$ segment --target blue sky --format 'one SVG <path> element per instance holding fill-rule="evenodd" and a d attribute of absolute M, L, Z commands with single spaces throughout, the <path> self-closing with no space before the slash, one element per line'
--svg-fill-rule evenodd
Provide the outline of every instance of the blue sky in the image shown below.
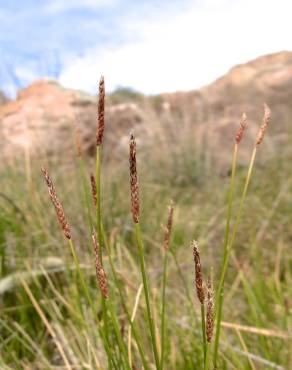
<path fill-rule="evenodd" d="M 292 23 L 290 19 L 292 12 L 292 2 L 288 0 L 152 0 L 145 1 L 123 0 L 0 0 L 0 85 L 0 89 L 13 90 L 13 84 L 25 85 L 40 77 L 55 76 L 64 86 L 95 92 L 99 74 L 105 74 L 108 88 L 112 90 L 120 86 L 128 86 L 146 93 L 156 93 L 164 91 L 185 90 L 197 88 L 214 80 L 235 64 L 242 63 L 263 54 L 284 50 L 292 50 Z"/>

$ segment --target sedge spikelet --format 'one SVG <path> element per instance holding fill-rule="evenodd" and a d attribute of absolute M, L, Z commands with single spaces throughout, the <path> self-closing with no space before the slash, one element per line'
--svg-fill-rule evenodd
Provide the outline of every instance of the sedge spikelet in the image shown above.
<path fill-rule="evenodd" d="M 260 145 L 263 140 L 264 136 L 270 121 L 271 117 L 271 111 L 267 104 L 265 102 L 264 107 L 264 114 L 261 127 L 260 127 L 256 141 L 255 145 L 258 146 Z"/>
<path fill-rule="evenodd" d="M 98 147 L 102 144 L 104 131 L 105 125 L 105 87 L 104 78 L 105 77 L 101 76 L 99 84 L 99 88 L 98 107 L 98 122 L 96 136 L 96 141 Z"/>
<path fill-rule="evenodd" d="M 132 214 L 133 222 L 137 224 L 138 222 L 139 224 L 139 212 L 140 208 L 139 203 L 139 193 L 138 180 L 137 173 L 136 152 L 136 143 L 135 138 L 133 134 L 131 134 L 130 139 L 130 151 L 129 155 L 130 175 L 130 184 L 131 198 Z"/>
<path fill-rule="evenodd" d="M 195 281 L 197 296 L 201 304 L 203 305 L 205 300 L 205 294 L 203 284 L 202 272 L 201 268 L 200 255 L 199 251 L 198 244 L 195 240 L 191 244 L 191 245 L 193 249 L 193 255 L 195 267 Z"/>
<path fill-rule="evenodd" d="M 91 188 L 93 200 L 95 207 L 97 204 L 97 191 L 95 178 L 93 174 L 91 174 L 90 177 Z"/>
<path fill-rule="evenodd" d="M 65 216 L 65 214 L 61 204 L 58 198 L 52 181 L 47 170 L 45 168 L 41 168 L 46 181 L 49 193 L 50 196 L 56 212 L 58 222 L 63 230 L 64 234 L 67 239 L 71 239 L 71 236 L 70 227 Z"/>
<path fill-rule="evenodd" d="M 167 222 L 165 228 L 164 237 L 164 241 L 163 246 L 165 251 L 167 251 L 169 249 L 171 233 L 172 229 L 173 219 L 173 213 L 174 209 L 173 204 L 172 202 L 168 208 L 168 215 Z"/>
<path fill-rule="evenodd" d="M 240 125 L 235 138 L 236 143 L 239 144 L 241 141 L 244 134 L 245 130 L 247 126 L 247 117 L 245 113 L 243 113 L 240 121 Z"/>
<path fill-rule="evenodd" d="M 92 234 L 92 239 L 95 256 L 95 261 L 96 275 L 97 279 L 101 292 L 102 296 L 106 299 L 108 298 L 109 294 L 108 295 L 108 290 L 107 279 L 105 271 L 100 261 L 99 250 L 99 248 L 97 240 L 95 234 Z"/>
<path fill-rule="evenodd" d="M 207 297 L 206 299 L 207 303 L 206 322 L 206 339 L 209 344 L 212 340 L 214 328 L 214 296 L 212 280 L 210 276 L 209 275 L 207 282 Z"/>

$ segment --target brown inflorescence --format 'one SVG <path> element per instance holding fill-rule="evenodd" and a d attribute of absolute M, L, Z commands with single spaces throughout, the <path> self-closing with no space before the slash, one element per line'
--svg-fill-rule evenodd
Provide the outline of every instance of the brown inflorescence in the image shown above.
<path fill-rule="evenodd" d="M 165 251 L 167 251 L 169 249 L 171 233 L 172 229 L 173 219 L 173 213 L 174 209 L 173 204 L 172 202 L 168 208 L 168 215 L 167 222 L 165 228 L 164 237 L 164 241 L 163 246 Z"/>
<path fill-rule="evenodd" d="M 105 271 L 100 261 L 99 251 L 99 247 L 95 234 L 92 234 L 92 238 L 94 251 L 95 255 L 95 259 L 96 275 L 97 279 L 101 292 L 102 295 L 106 300 L 109 296 L 108 291 L 107 279 Z"/>
<path fill-rule="evenodd" d="M 206 321 L 206 338 L 208 343 L 210 343 L 212 339 L 213 335 L 214 327 L 214 297 L 213 286 L 211 277 L 209 277 L 207 281 L 207 302 Z"/>
<path fill-rule="evenodd" d="M 203 284 L 202 272 L 201 268 L 200 255 L 198 247 L 198 243 L 194 240 L 191 244 L 191 245 L 193 249 L 193 255 L 195 267 L 195 281 L 197 296 L 201 304 L 204 304 L 205 298 L 205 294 Z"/>
<path fill-rule="evenodd" d="M 267 104 L 265 102 L 264 107 L 264 114 L 261 127 L 260 127 L 256 141 L 255 145 L 258 146 L 260 145 L 263 140 L 264 136 L 270 121 L 271 117 L 271 111 Z"/>
<path fill-rule="evenodd" d="M 66 219 L 64 211 L 60 202 L 56 194 L 56 192 L 52 181 L 47 170 L 45 168 L 41 168 L 44 175 L 47 184 L 50 197 L 55 208 L 56 213 L 58 221 L 61 226 L 66 237 L 66 238 L 71 239 L 71 236 L 70 227 Z"/>
<path fill-rule="evenodd" d="M 90 175 L 91 188 L 93 200 L 95 207 L 97 204 L 97 191 L 95 178 L 93 174 Z"/>
<path fill-rule="evenodd" d="M 98 147 L 102 144 L 104 131 L 105 125 L 105 87 L 104 78 L 105 77 L 101 76 L 99 84 L 99 88 L 98 107 L 98 120 L 96 136 L 96 141 Z"/>
<path fill-rule="evenodd" d="M 235 138 L 236 143 L 239 144 L 241 141 L 244 134 L 245 130 L 247 126 L 247 117 L 245 113 L 243 113 L 240 121 L 240 125 Z"/>
<path fill-rule="evenodd" d="M 130 151 L 129 155 L 130 175 L 130 184 L 131 198 L 132 212 L 133 222 L 135 223 L 139 223 L 139 208 L 140 210 L 139 201 L 139 191 L 137 173 L 136 152 L 136 142 L 133 134 L 131 134 L 130 139 Z"/>

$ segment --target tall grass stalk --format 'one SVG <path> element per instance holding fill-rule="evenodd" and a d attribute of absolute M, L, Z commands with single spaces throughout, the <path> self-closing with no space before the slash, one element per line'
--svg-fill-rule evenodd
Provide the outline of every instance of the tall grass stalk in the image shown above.
<path fill-rule="evenodd" d="M 90 204 L 90 194 L 87 181 L 87 177 L 85 165 L 83 158 L 80 155 L 78 158 L 78 164 L 80 176 L 82 182 L 83 192 L 84 203 L 86 210 L 88 222 L 91 231 L 92 231 L 94 226 L 92 216 Z"/>
<path fill-rule="evenodd" d="M 201 323 L 202 337 L 203 349 L 204 361 L 206 358 L 207 348 L 206 335 L 206 331 L 205 314 L 205 304 L 201 304 L 200 306 L 201 310 Z"/>
<path fill-rule="evenodd" d="M 147 315 L 151 338 L 151 342 L 156 366 L 156 369 L 160 370 L 160 365 L 158 352 L 157 347 L 155 332 L 154 322 L 152 316 L 150 302 L 150 296 L 149 287 L 146 270 L 143 249 L 143 245 L 141 236 L 140 223 L 134 223 L 135 231 L 135 235 L 138 248 L 138 253 L 143 283 L 144 292 L 146 304 L 147 311 Z"/>
<path fill-rule="evenodd" d="M 99 248 L 99 253 L 102 264 L 102 257 L 103 253 L 102 246 L 103 245 L 102 234 L 101 229 L 102 231 L 101 222 L 101 198 L 100 181 L 101 173 L 100 175 L 101 161 L 101 147 L 97 145 L 96 150 L 96 201 L 96 228 L 98 240 Z"/>
<path fill-rule="evenodd" d="M 166 296 L 166 291 L 167 271 L 168 256 L 168 252 L 166 249 L 164 252 L 163 274 L 162 297 L 161 320 L 161 355 L 160 364 L 161 370 L 162 370 L 164 365 L 165 347 L 165 308 L 166 304 L 165 300 Z"/>
<path fill-rule="evenodd" d="M 201 265 L 200 253 L 199 251 L 198 244 L 196 241 L 192 241 L 191 246 L 193 250 L 193 256 L 195 268 L 195 283 L 197 296 L 200 303 L 201 311 L 201 321 L 202 339 L 203 353 L 204 361 L 206 358 L 206 336 L 205 315 L 205 290 L 203 284 L 203 279 Z"/>
<path fill-rule="evenodd" d="M 171 236 L 173 221 L 173 204 L 172 202 L 168 209 L 168 214 L 167 221 L 164 234 L 164 239 L 163 248 L 164 252 L 163 259 L 163 272 L 162 293 L 162 297 L 161 320 L 161 355 L 160 364 L 161 370 L 163 369 L 164 362 L 165 344 L 165 317 L 166 297 L 166 293 L 167 273 L 168 257 L 170 245 Z"/>
<path fill-rule="evenodd" d="M 206 336 L 206 351 L 204 365 L 204 370 L 209 370 L 210 364 L 210 354 L 211 342 L 213 337 L 214 325 L 214 307 L 213 294 L 212 271 L 211 273 L 207 280 L 206 287 L 206 308 L 207 306 L 206 313 L 206 332 L 205 330 Z"/>
<path fill-rule="evenodd" d="M 85 162 L 84 162 L 82 150 L 81 139 L 80 129 L 77 126 L 75 133 L 75 142 L 77 158 L 78 165 L 79 175 L 81 179 L 83 191 L 83 199 L 84 207 L 86 211 L 88 221 L 90 228 L 91 232 L 93 229 L 93 223 L 90 204 L 90 194 L 87 182 L 87 178 Z"/>
<path fill-rule="evenodd" d="M 219 344 L 221 325 L 224 290 L 224 284 L 230 256 L 231 250 L 233 246 L 235 239 L 238 227 L 240 223 L 242 212 L 248 189 L 256 156 L 257 148 L 255 147 L 253 151 L 249 166 L 248 172 L 246 178 L 244 187 L 240 201 L 240 203 L 230 240 L 226 248 L 226 253 L 225 257 L 223 261 L 218 289 L 221 293 L 218 297 L 216 324 L 216 333 L 215 342 L 214 353 L 213 360 L 215 369 L 217 365 L 218 351 Z"/>
<path fill-rule="evenodd" d="M 135 233 L 136 242 L 138 249 L 138 254 L 143 284 L 144 294 L 146 303 L 147 313 L 148 322 L 150 331 L 151 341 L 154 357 L 157 370 L 160 370 L 160 364 L 156 340 L 155 330 L 154 323 L 151 311 L 150 302 L 150 298 L 149 285 L 146 270 L 144 257 L 144 253 L 139 220 L 140 214 L 140 210 L 139 191 L 137 170 L 136 151 L 136 143 L 135 138 L 132 133 L 130 137 L 129 154 L 130 184 L 131 207 Z"/>
<path fill-rule="evenodd" d="M 222 310 L 223 304 L 224 283 L 225 279 L 224 267 L 228 261 L 227 262 L 228 254 L 228 245 L 230 230 L 230 225 L 232 212 L 232 208 L 234 192 L 234 183 L 236 171 L 236 167 L 238 152 L 238 145 L 239 144 L 235 143 L 233 152 L 232 167 L 230 185 L 228 193 L 228 204 L 226 220 L 226 224 L 224 240 L 224 248 L 222 264 L 221 270 L 221 274 L 217 291 L 215 303 L 216 317 L 216 328 L 214 344 L 214 355 L 213 362 L 214 360 L 214 365 L 216 368 L 218 350 L 221 325 Z"/>
<path fill-rule="evenodd" d="M 109 262 L 111 270 L 113 275 L 114 281 L 115 286 L 117 287 L 122 305 L 127 317 L 127 319 L 131 327 L 135 341 L 137 345 L 138 349 L 144 369 L 146 370 L 150 369 L 147 363 L 146 358 L 139 334 L 132 319 L 126 304 L 125 300 L 125 296 L 118 278 L 117 273 L 117 272 L 114 265 L 109 247 L 104 236 L 105 245 L 109 259 Z"/>
<path fill-rule="evenodd" d="M 237 213 L 231 237 L 229 242 L 230 219 L 231 219 L 234 184 L 234 180 L 236 168 L 237 152 L 238 148 L 236 148 L 241 141 L 245 127 L 242 124 L 236 137 L 236 142 L 233 157 L 231 183 L 229 192 L 228 207 L 227 219 L 224 244 L 224 252 L 222 265 L 219 282 L 218 291 L 216 298 L 216 332 L 213 359 L 215 370 L 217 366 L 218 351 L 220 335 L 222 314 L 225 278 L 231 251 L 234 244 L 239 224 L 240 224 L 243 208 L 251 178 L 257 152 L 258 147 L 262 142 L 271 117 L 271 112 L 268 106 L 264 103 L 264 115 L 255 143 L 251 157 L 246 178 Z M 244 115 L 245 120 L 246 122 L 246 118 Z"/>
<path fill-rule="evenodd" d="M 211 345 L 212 344 L 208 343 L 207 342 L 205 351 L 204 364 L 204 370 L 209 370 L 210 364 L 210 349 Z"/>
<path fill-rule="evenodd" d="M 71 238 L 70 240 L 69 238 L 68 242 L 70 250 L 72 255 L 76 270 L 80 280 L 84 293 L 89 305 L 93 308 L 94 307 L 93 304 L 92 299 L 91 299 L 88 287 L 85 281 L 83 273 L 81 269 L 74 245 Z"/>
<path fill-rule="evenodd" d="M 103 247 L 102 238 L 101 213 L 101 193 L 100 188 L 101 166 L 101 147 L 103 140 L 104 131 L 105 125 L 105 87 L 104 78 L 105 77 L 101 76 L 99 84 L 98 110 L 98 121 L 96 133 L 96 193 L 96 216 L 97 230 L 99 246 L 99 250 L 101 265 L 102 263 L 102 245 Z"/>
<path fill-rule="evenodd" d="M 127 351 L 126 346 L 122 337 L 121 332 L 112 304 L 110 297 L 108 301 L 104 301 L 105 303 L 106 309 L 108 309 L 110 313 L 111 317 L 111 320 L 114 330 L 116 336 L 119 349 L 124 359 L 124 363 L 126 367 L 127 370 L 132 370 L 130 365 Z"/>

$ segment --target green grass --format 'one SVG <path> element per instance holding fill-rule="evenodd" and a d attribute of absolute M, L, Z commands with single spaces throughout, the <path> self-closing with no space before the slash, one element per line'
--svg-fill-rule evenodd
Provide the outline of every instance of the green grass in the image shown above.
<path fill-rule="evenodd" d="M 201 327 L 201 308 L 195 294 L 192 254 L 188 243 L 195 238 L 199 241 L 204 277 L 213 266 L 215 290 L 220 282 L 220 266 L 224 252 L 224 235 L 230 178 L 215 171 L 212 161 L 206 166 L 201 159 L 208 156 L 198 153 L 180 137 L 171 144 L 177 147 L 170 156 L 147 138 L 147 145 L 138 145 L 138 171 L 141 200 L 141 234 L 132 224 L 130 209 L 128 155 L 126 151 L 118 162 L 101 163 L 100 229 L 105 231 L 100 239 L 109 288 L 109 300 L 103 301 L 95 276 L 94 256 L 91 241 L 91 222 L 96 223 L 96 214 L 89 190 L 89 173 L 94 172 L 95 164 L 88 158 L 81 168 L 78 160 L 67 163 L 51 160 L 46 163 L 72 229 L 74 249 L 70 249 L 57 223 L 40 170 L 43 160 L 34 159 L 29 182 L 21 161 L 12 167 L 1 165 L 1 192 L 6 198 L 0 197 L 0 243 L 1 259 L 0 304 L 0 368 L 7 369 L 129 369 L 134 365 L 138 368 L 191 369 L 204 369 Z M 290 174 L 291 154 L 288 149 L 263 161 L 260 154 L 254 169 L 229 258 L 228 270 L 224 278 L 224 299 L 220 340 L 218 348 L 218 369 L 289 369 L 291 365 L 291 302 L 292 178 Z M 174 200 L 175 208 L 171 247 L 166 261 L 163 245 L 165 214 L 170 199 Z M 231 236 L 247 173 L 247 167 L 239 164 L 234 184 L 233 211 Z M 214 347 L 211 343 L 209 358 L 211 364 Z M 137 310 L 134 321 L 130 321 L 136 303 Z M 138 294 L 142 283 L 146 294 Z"/>

